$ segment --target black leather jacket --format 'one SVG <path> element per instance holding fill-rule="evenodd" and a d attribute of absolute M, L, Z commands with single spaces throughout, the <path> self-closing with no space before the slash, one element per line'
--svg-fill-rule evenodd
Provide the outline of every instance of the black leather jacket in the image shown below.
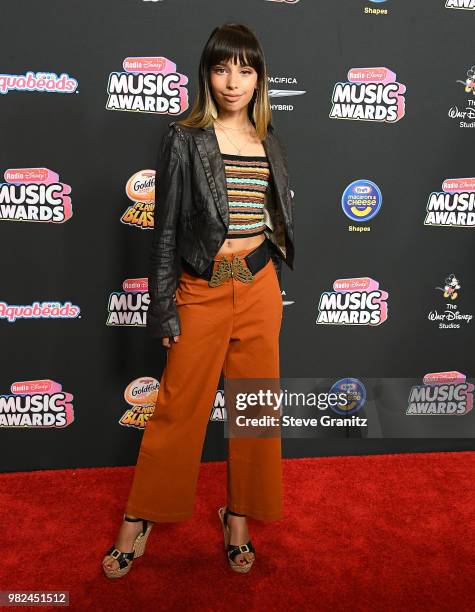
<path fill-rule="evenodd" d="M 148 287 L 150 299 L 147 315 L 147 329 L 152 338 L 180 335 L 180 322 L 174 298 L 174 293 L 178 284 L 177 254 L 181 257 L 199 273 L 203 272 L 214 258 L 225 240 L 229 224 L 229 218 L 225 170 L 214 128 L 194 128 L 182 127 L 172 121 L 162 139 L 159 149 L 156 169 L 154 227 L 148 278 Z M 287 161 L 285 149 L 275 133 L 273 125 L 269 124 L 266 138 L 263 143 L 271 170 L 271 179 L 266 198 L 265 211 L 266 235 L 271 243 L 272 257 L 280 281 L 282 260 L 293 270 L 294 251 L 293 234 L 293 202 L 290 194 Z"/>

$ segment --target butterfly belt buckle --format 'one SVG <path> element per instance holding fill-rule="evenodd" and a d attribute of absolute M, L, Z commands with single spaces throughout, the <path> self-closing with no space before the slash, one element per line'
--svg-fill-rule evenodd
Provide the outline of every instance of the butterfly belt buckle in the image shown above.
<path fill-rule="evenodd" d="M 212 287 L 218 286 L 224 283 L 227 279 L 232 277 L 242 282 L 247 283 L 251 282 L 254 278 L 254 276 L 248 267 L 244 264 L 244 259 L 238 256 L 234 256 L 231 262 L 225 257 L 221 258 L 217 267 L 208 283 Z"/>

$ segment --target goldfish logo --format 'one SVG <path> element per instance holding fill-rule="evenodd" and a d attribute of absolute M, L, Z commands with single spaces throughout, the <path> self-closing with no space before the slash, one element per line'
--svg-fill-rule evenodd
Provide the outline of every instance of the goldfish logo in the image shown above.
<path fill-rule="evenodd" d="M 132 381 L 126 388 L 124 392 L 124 398 L 129 406 L 120 419 L 119 424 L 126 427 L 132 427 L 143 430 L 154 411 L 157 400 L 158 392 L 160 385 L 159 381 L 152 377 L 142 377 Z"/>
<path fill-rule="evenodd" d="M 155 170 L 141 170 L 130 177 L 127 182 L 125 189 L 127 197 L 133 202 L 133 206 L 129 206 L 121 218 L 121 222 L 127 225 L 143 229 L 153 229 L 154 225 L 154 218 L 153 214 L 154 210 L 155 192 Z"/>

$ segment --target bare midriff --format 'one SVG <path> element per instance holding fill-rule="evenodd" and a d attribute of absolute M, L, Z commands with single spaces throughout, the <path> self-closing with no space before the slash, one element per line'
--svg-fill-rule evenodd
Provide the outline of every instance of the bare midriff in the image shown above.
<path fill-rule="evenodd" d="M 264 241 L 266 237 L 264 233 L 255 236 L 244 238 L 230 239 L 226 238 L 223 244 L 216 255 L 226 255 L 238 252 L 244 250 L 257 247 Z"/>

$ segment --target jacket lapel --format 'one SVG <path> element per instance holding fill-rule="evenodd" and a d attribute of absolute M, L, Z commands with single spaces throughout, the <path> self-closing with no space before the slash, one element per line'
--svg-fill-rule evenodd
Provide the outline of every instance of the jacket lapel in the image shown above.
<path fill-rule="evenodd" d="M 229 211 L 227 199 L 227 190 L 224 163 L 222 159 L 214 127 L 210 126 L 193 131 L 193 136 L 197 146 L 208 181 L 210 189 L 221 217 L 227 230 L 229 226 Z M 283 202 L 286 194 L 287 170 L 276 144 L 272 123 L 268 129 L 267 136 L 263 143 L 268 160 L 277 195 L 278 205 L 283 209 Z"/>

